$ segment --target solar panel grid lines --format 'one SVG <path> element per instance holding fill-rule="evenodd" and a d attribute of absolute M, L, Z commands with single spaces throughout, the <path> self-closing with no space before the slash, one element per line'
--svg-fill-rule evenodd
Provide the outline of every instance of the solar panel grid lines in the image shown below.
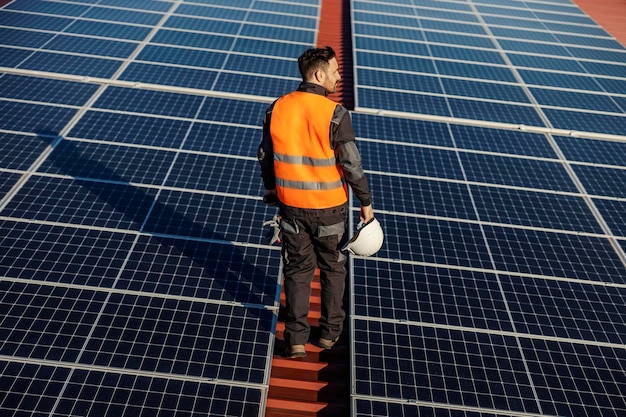
<path fill-rule="evenodd" d="M 382 101 L 377 103 L 373 102 L 368 102 L 364 107 L 385 108 L 389 108 L 390 106 L 398 106 L 398 104 L 391 104 L 393 102 L 393 98 L 391 98 L 383 102 Z M 411 107 L 409 111 L 425 112 L 430 112 L 437 115 L 446 115 L 445 113 L 441 113 L 441 111 L 436 111 L 433 113 L 432 109 L 427 111 L 428 105 L 423 104 L 416 107 Z M 480 118 L 482 117 L 475 113 L 474 114 L 464 113 L 461 107 L 455 107 L 452 111 L 458 112 L 458 117 L 475 118 Z M 523 123 L 534 125 L 543 126 L 544 123 L 539 121 L 537 118 L 532 118 L 526 119 Z M 494 117 L 493 114 L 498 112 L 498 110 L 485 107 L 481 112 L 485 114 L 492 114 L 491 118 Z M 610 125 L 615 124 L 619 127 L 622 118 L 617 118 L 615 121 L 611 120 Z M 611 126 L 607 132 L 620 132 L 620 127 L 613 128 Z M 400 102 L 404 101 L 410 101 L 410 99 L 401 97 L 401 94 L 397 94 Z M 497 42 L 496 38 L 488 33 L 484 35 L 489 35 L 488 37 L 492 39 L 493 42 Z M 429 103 L 430 106 L 442 106 L 439 104 Z M 521 81 L 523 86 L 523 81 L 517 75 L 517 82 Z M 418 8 L 414 8 L 416 14 L 419 14 Z M 429 48 L 433 48 L 436 46 L 434 44 L 430 44 Z M 362 65 L 357 59 L 357 64 L 358 66 Z M 533 102 L 535 102 L 535 107 L 538 108 L 537 104 L 533 98 Z M 513 68 L 509 61 L 508 67 Z M 366 83 L 373 82 L 375 81 L 367 81 L 366 79 Z M 359 48 L 359 43 L 357 43 L 356 47 Z M 386 87 L 390 87 L 391 86 L 382 84 Z M 362 40 L 366 38 L 356 38 Z M 362 92 L 367 94 L 367 90 Z M 618 110 L 618 112 L 622 113 L 622 110 Z M 618 56 L 624 56 L 623 53 Z M 370 96 L 368 94 L 367 98 L 368 100 Z M 526 94 L 530 97 L 533 95 Z M 413 10 L 408 8 L 405 10 Z M 429 17 L 425 17 L 422 19 L 426 19 Z M 506 54 L 502 55 L 506 58 Z M 532 55 L 535 56 L 536 52 Z M 399 16 L 398 19 L 402 19 Z M 425 93 L 428 94 L 433 94 L 431 93 Z"/>
<path fill-rule="evenodd" d="M 158 19 L 174 3 L 15 1 L 14 7 L 45 7 L 39 12 L 0 11 L 3 65 L 0 85 L 5 113 L 0 133 L 0 188 L 7 203 L 2 212 L 2 279 L 4 307 L 12 314 L 1 323 L 2 385 L 11 411 L 61 415 L 112 414 L 262 415 L 280 272 L 278 248 L 265 245 L 259 225 L 273 214 L 260 203 L 255 153 L 263 110 L 276 97 L 296 86 L 295 57 L 314 41 L 314 31 L 296 17 L 317 13 L 317 2 L 247 1 L 207 0 L 186 3 L 157 30 Z M 586 415 L 617 415 L 626 409 L 617 393 L 624 392 L 624 275 L 623 157 L 623 50 L 570 2 L 502 2 L 487 0 L 472 3 L 485 11 L 492 35 L 477 30 L 477 16 L 466 2 L 422 0 L 402 5 L 397 2 L 355 1 L 359 16 L 384 16 L 385 24 L 352 20 L 357 52 L 424 60 L 424 70 L 436 63 L 439 73 L 390 68 L 388 104 L 398 105 L 392 94 L 418 89 L 422 108 L 437 110 L 417 114 L 391 107 L 358 107 L 351 115 L 388 242 L 376 257 L 352 260 L 357 362 L 366 366 L 353 369 L 353 415 Z M 552 126 L 514 118 L 521 85 L 526 85 Z M 112 80 L 117 64 L 95 71 L 99 59 L 116 62 L 128 52 L 107 47 L 145 44 L 144 53 L 130 58 L 126 71 Z M 373 101 L 388 88 L 373 86 L 384 58 L 360 70 L 357 87 L 369 91 Z M 523 82 L 513 77 L 489 42 L 496 37 Z M 419 30 L 392 19 L 414 9 L 423 25 Z M 36 48 L 57 59 L 18 66 Z M 56 151 L 36 162 L 46 147 L 60 136 Z M 246 23 L 238 18 L 247 10 L 260 10 Z M 83 362 L 68 361 L 85 345 Z M 86 104 L 97 89 L 105 90 L 96 103 Z M 6 195 L 23 174 L 28 174 L 20 188 Z M 69 16 L 87 7 L 92 11 L 81 17 Z M 94 322 L 92 309 L 107 313 Z M 228 53 L 228 62 L 208 58 Z M 530 11 L 514 21 L 506 16 Z M 47 134 L 38 135 L 45 121 Z"/>

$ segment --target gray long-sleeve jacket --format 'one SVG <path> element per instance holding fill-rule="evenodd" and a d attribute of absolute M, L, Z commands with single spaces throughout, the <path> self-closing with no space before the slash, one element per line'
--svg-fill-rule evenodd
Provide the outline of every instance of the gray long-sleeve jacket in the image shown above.
<path fill-rule="evenodd" d="M 362 165 L 361 157 L 355 142 L 355 136 L 350 116 L 346 108 L 337 104 L 331 123 L 329 143 L 335 151 L 337 165 L 342 169 L 345 179 L 352 189 L 354 194 L 363 207 L 371 204 L 371 192 Z M 263 124 L 263 138 L 258 150 L 258 158 L 261 168 L 261 175 L 266 190 L 276 189 L 274 169 L 273 144 L 270 132 L 271 118 L 274 104 L 273 102 L 265 112 Z M 326 89 L 314 83 L 302 82 L 296 90 L 327 96 Z"/>

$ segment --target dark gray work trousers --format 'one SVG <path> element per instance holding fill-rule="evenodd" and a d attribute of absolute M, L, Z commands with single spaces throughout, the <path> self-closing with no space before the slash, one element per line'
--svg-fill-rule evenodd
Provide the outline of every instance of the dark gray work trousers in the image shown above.
<path fill-rule="evenodd" d="M 327 209 L 303 209 L 281 206 L 282 255 L 283 259 L 284 291 L 286 296 L 286 319 L 284 336 L 287 345 L 302 345 L 308 341 L 310 334 L 310 327 L 307 320 L 311 290 L 311 283 L 317 266 L 320 271 L 321 297 L 320 338 L 333 339 L 342 333 L 345 314 L 342 303 L 346 279 L 346 264 L 347 258 L 340 250 L 347 239 L 347 218 L 348 208 L 347 204 Z"/>

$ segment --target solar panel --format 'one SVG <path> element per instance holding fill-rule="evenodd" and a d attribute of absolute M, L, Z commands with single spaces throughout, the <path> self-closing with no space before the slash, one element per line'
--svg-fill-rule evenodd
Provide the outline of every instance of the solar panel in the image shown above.
<path fill-rule="evenodd" d="M 261 224 L 276 213 L 261 202 L 262 189 L 256 157 L 263 111 L 272 100 L 298 86 L 297 55 L 316 42 L 320 0 L 266 0 L 98 1 L 14 0 L 0 11 L 0 415 L 194 415 L 262 416 L 267 398 L 281 281 L 279 248 L 265 243 Z M 385 232 L 385 245 L 374 257 L 350 260 L 351 412 L 353 416 L 620 416 L 626 412 L 626 236 L 625 215 L 626 49 L 569 0 L 521 1 L 354 0 L 350 1 L 354 68 L 354 128 L 374 197 L 374 208 Z"/>

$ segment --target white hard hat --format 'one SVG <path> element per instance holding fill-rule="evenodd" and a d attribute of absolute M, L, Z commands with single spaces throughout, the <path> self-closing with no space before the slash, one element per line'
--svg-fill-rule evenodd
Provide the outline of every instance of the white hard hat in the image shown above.
<path fill-rule="evenodd" d="M 366 223 L 360 222 L 357 227 L 357 231 L 352 238 L 342 249 L 350 252 L 353 254 L 361 256 L 370 256 L 374 254 L 382 247 L 384 236 L 380 223 L 374 218 Z"/>

